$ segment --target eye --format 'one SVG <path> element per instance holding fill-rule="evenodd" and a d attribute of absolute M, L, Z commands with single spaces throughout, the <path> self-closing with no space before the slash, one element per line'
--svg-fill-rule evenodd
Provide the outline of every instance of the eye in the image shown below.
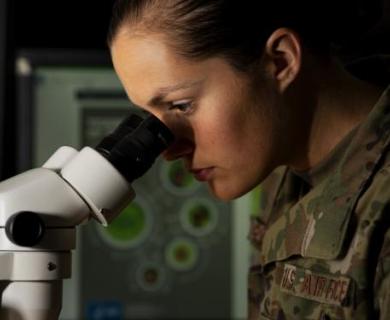
<path fill-rule="evenodd" d="M 178 101 L 177 101 L 169 103 L 169 110 L 176 110 L 182 113 L 188 113 L 192 111 L 193 107 L 193 102 L 190 100 L 180 100 Z"/>

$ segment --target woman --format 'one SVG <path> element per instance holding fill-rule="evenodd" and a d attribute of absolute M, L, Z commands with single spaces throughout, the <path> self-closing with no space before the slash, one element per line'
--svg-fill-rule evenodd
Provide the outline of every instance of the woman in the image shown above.
<path fill-rule="evenodd" d="M 157 116 L 171 128 L 177 139 L 165 153 L 166 160 L 181 159 L 198 180 L 207 183 L 212 193 L 219 199 L 228 200 L 241 196 L 263 182 L 263 210 L 254 222 L 250 238 L 257 249 L 249 277 L 249 319 L 388 319 L 389 281 L 387 274 L 390 268 L 386 210 L 390 194 L 387 149 L 389 137 L 390 110 L 389 91 L 383 86 L 365 81 L 347 72 L 332 54 L 330 39 L 335 32 L 312 12 L 327 10 L 316 3 L 311 9 L 309 2 L 292 3 L 281 1 L 276 4 L 242 3 L 226 0 L 207 1 L 197 0 L 117 0 L 108 39 L 115 69 L 133 103 Z"/>

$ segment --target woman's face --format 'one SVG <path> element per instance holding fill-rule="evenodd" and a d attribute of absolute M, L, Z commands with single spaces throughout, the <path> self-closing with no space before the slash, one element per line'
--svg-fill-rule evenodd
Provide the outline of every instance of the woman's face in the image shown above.
<path fill-rule="evenodd" d="M 275 100 L 270 88 L 265 82 L 256 84 L 247 77 L 233 69 L 223 58 L 216 57 L 200 61 L 193 61 L 176 54 L 158 35 L 136 35 L 125 32 L 119 32 L 112 45 L 111 50 L 114 67 L 131 101 L 136 105 L 152 113 L 165 123 L 174 133 L 176 140 L 167 150 L 164 155 L 167 160 L 182 158 L 187 168 L 199 180 L 207 183 L 214 195 L 220 199 L 229 200 L 237 197 L 249 191 L 265 178 L 276 165 L 278 138 L 278 119 Z"/>

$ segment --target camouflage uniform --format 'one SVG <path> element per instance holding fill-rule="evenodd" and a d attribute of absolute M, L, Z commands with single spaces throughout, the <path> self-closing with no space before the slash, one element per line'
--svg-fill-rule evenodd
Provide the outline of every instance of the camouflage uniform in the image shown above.
<path fill-rule="evenodd" d="M 385 91 L 365 121 L 349 133 L 327 158 L 309 172 L 295 172 L 285 167 L 279 167 L 262 184 L 261 214 L 253 219 L 250 236 L 254 249 L 254 253 L 249 274 L 249 319 L 390 319 L 390 169 L 390 87 Z"/>

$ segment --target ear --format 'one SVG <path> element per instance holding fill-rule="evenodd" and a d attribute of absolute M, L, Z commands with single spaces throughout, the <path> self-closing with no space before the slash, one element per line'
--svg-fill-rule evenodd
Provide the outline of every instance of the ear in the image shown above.
<path fill-rule="evenodd" d="M 297 77 L 301 68 L 302 48 L 301 40 L 298 34 L 293 30 L 286 28 L 279 28 L 272 33 L 268 39 L 265 46 L 264 55 L 267 72 L 277 83 L 280 92 L 284 92 Z"/>

